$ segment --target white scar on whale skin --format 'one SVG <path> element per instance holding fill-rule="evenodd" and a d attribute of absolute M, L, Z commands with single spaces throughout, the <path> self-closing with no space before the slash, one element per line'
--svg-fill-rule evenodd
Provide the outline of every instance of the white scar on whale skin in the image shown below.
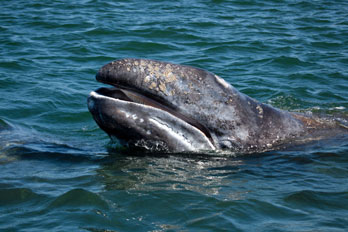
<path fill-rule="evenodd" d="M 197 150 L 197 146 L 196 148 L 182 133 L 178 133 L 178 131 L 174 131 L 173 128 L 169 127 L 166 123 L 156 118 L 150 118 L 149 121 L 159 128 L 165 131 L 178 141 L 181 141 L 185 147 L 189 150 L 193 151 Z M 212 150 L 215 150 L 215 148 L 209 140 L 208 141 L 208 138 L 206 142 L 208 143 Z M 203 133 L 202 132 L 196 129 L 196 128 L 192 128 L 198 131 L 199 133 Z"/>
<path fill-rule="evenodd" d="M 194 150 L 196 149 L 184 136 L 179 134 L 176 132 L 171 128 L 164 123 L 158 120 L 152 119 L 150 117 L 149 121 L 155 125 L 157 127 L 167 132 L 167 134 L 169 134 L 174 138 L 175 138 L 179 141 L 181 141 L 186 148 L 190 150 Z"/>
<path fill-rule="evenodd" d="M 231 88 L 230 84 L 228 83 L 222 78 L 216 75 L 214 75 L 216 79 L 218 82 L 219 83 L 224 87 L 227 88 Z"/>

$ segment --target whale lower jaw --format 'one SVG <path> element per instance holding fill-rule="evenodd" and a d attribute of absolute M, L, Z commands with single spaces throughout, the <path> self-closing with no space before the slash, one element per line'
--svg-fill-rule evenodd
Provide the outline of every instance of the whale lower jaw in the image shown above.
<path fill-rule="evenodd" d="M 116 138 L 121 141 L 125 141 L 128 146 L 143 148 L 147 150 L 166 151 L 175 152 L 211 150 L 217 150 L 208 134 L 199 129 L 202 125 L 176 112 L 172 109 L 144 96 L 132 91 L 118 88 L 107 89 L 101 88 L 91 92 L 88 98 L 88 107 L 98 125 L 112 138 Z"/>

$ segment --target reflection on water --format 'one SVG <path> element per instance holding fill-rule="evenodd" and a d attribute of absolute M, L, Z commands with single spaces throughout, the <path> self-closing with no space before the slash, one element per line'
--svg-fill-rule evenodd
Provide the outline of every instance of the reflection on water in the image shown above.
<path fill-rule="evenodd" d="M 102 166 L 102 168 L 98 170 L 98 174 L 102 176 L 107 190 L 111 190 L 115 189 L 122 190 L 150 191 L 163 190 L 175 190 L 180 191 L 184 190 L 193 191 L 203 194 L 212 195 L 219 195 L 224 194 L 222 190 L 223 186 L 235 186 L 239 185 L 241 181 L 238 177 L 234 178 L 232 176 L 240 171 L 240 167 L 244 164 L 243 160 L 238 158 L 201 155 L 197 154 L 189 155 L 164 155 L 160 156 L 155 154 L 154 155 L 138 156 L 117 156 L 114 161 Z M 243 198 L 243 193 L 238 191 L 231 196 L 224 196 L 230 198 Z"/>
<path fill-rule="evenodd" d="M 229 153 L 191 154 L 179 154 L 143 153 L 122 149 L 115 150 L 109 148 L 109 152 L 99 153 L 91 153 L 79 148 L 75 148 L 69 145 L 42 141 L 35 141 L 35 137 L 26 137 L 22 130 L 18 132 L 11 127 L 0 132 L 0 138 L 4 138 L 0 141 L 0 164 L 5 165 L 12 162 L 12 166 L 25 162 L 21 170 L 16 170 L 15 178 L 26 177 L 32 172 L 30 168 L 31 163 L 42 163 L 39 173 L 49 173 L 52 178 L 47 180 L 45 176 L 39 181 L 51 186 L 56 177 L 69 183 L 84 173 L 97 179 L 99 188 L 105 191 L 133 191 L 137 192 L 170 191 L 189 191 L 223 200 L 242 200 L 251 196 L 258 196 L 259 192 L 254 192 L 255 184 L 265 190 L 281 187 L 282 183 L 275 178 L 281 176 L 290 182 L 293 175 L 298 176 L 303 172 L 303 165 L 311 165 L 318 156 L 323 158 L 323 154 L 339 153 L 341 149 L 344 155 L 348 135 L 337 136 L 327 140 L 315 141 L 305 145 L 290 147 L 285 151 L 279 151 L 260 154 L 250 154 L 246 155 Z M 320 168 L 316 170 L 328 170 L 327 173 L 335 172 L 344 176 L 345 170 L 335 166 L 335 170 L 331 169 Z M 272 187 L 267 187 L 267 181 L 257 182 L 261 178 L 272 179 Z M 57 169 L 64 170 L 67 164 L 72 172 L 64 172 L 57 173 Z M 50 170 L 53 166 L 59 166 L 56 170 Z"/>

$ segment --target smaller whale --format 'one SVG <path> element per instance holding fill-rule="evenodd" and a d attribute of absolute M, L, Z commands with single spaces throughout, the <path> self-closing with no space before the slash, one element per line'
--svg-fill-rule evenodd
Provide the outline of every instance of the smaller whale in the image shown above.
<path fill-rule="evenodd" d="M 297 113 L 293 113 L 278 109 L 258 101 L 240 92 L 224 80 L 216 75 L 205 70 L 189 66 L 144 59 L 120 59 L 107 64 L 100 69 L 96 76 L 97 81 L 114 87 L 108 88 L 102 88 L 91 92 L 88 98 L 88 108 L 97 124 L 113 139 L 117 139 L 127 146 L 142 148 L 153 151 L 178 152 L 214 151 L 227 150 L 242 153 L 261 152 L 283 148 L 290 145 L 305 143 L 312 140 L 326 138 L 341 133 L 347 133 L 347 128 L 335 121 L 322 118 L 316 118 Z"/>

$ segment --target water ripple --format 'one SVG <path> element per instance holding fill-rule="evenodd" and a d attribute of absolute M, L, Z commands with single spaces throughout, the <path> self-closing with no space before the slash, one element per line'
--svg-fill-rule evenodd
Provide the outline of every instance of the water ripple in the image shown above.
<path fill-rule="evenodd" d="M 0 16 L 0 164 L 0 230 L 8 231 L 133 231 L 200 230 L 271 231 L 347 231 L 347 224 L 347 136 L 282 151 L 244 156 L 218 156 L 212 154 L 188 155 L 134 154 L 108 150 L 109 139 L 94 122 L 86 106 L 86 99 L 90 91 L 101 86 L 95 79 L 95 74 L 101 66 L 115 59 L 126 57 L 139 57 L 163 60 L 204 68 L 219 75 L 244 93 L 261 101 L 283 109 L 332 117 L 343 126 L 347 124 L 348 97 L 347 92 L 348 34 L 347 3 L 343 1 L 311 1 L 303 0 L 289 1 L 223 0 L 201 1 L 118 1 L 106 2 L 94 0 L 72 1 L 2 1 L 2 12 Z"/>

